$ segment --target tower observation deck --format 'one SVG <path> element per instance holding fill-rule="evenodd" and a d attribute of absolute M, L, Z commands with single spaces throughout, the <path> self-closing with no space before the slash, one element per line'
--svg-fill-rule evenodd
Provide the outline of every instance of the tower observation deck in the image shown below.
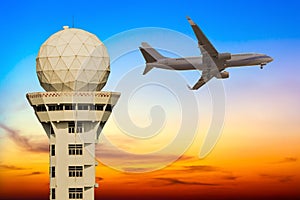
<path fill-rule="evenodd" d="M 97 164 L 95 157 L 95 146 L 98 141 L 98 138 L 103 128 L 120 96 L 120 93 L 112 92 L 105 92 L 100 90 L 105 86 L 110 72 L 110 65 L 109 56 L 105 46 L 95 35 L 80 29 L 64 27 L 64 29 L 54 34 L 48 38 L 40 48 L 36 61 L 36 71 L 41 85 L 47 92 L 42 92 L 28 93 L 26 96 L 30 104 L 33 108 L 38 119 L 42 125 L 49 139 L 50 177 L 50 199 L 64 200 L 71 199 L 75 199 L 94 200 L 94 188 L 98 186 L 95 182 L 95 167 Z"/>

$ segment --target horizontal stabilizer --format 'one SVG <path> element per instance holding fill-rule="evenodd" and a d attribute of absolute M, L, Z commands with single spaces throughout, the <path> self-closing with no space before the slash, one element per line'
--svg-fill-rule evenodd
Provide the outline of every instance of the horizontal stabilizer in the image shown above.
<path fill-rule="evenodd" d="M 146 62 L 146 66 L 144 71 L 143 74 L 144 75 L 148 73 L 154 66 L 152 63 L 156 63 L 158 60 L 166 58 L 166 57 L 163 56 L 157 51 L 153 48 L 147 43 L 146 42 L 142 42 L 141 45 L 143 47 L 139 47 L 140 50 Z"/>
<path fill-rule="evenodd" d="M 153 67 L 150 65 L 146 64 L 146 66 L 144 70 L 143 75 L 147 74 Z"/>

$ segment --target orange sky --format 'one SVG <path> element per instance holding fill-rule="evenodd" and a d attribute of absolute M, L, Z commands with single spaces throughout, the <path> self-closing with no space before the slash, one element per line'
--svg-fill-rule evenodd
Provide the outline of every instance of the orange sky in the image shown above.
<path fill-rule="evenodd" d="M 281 130 L 272 128 L 272 124 L 259 123 L 255 126 L 238 118 L 227 118 L 233 111 L 229 111 L 222 135 L 214 150 L 205 158 L 200 160 L 198 156 L 203 137 L 201 130 L 188 150 L 180 159 L 163 169 L 146 173 L 126 173 L 115 170 L 102 164 L 98 165 L 96 175 L 99 186 L 96 190 L 96 199 L 113 199 L 117 197 L 127 198 L 166 197 L 176 199 L 201 197 L 210 198 L 239 197 L 243 198 L 262 197 L 276 197 L 281 196 L 293 198 L 300 195 L 298 187 L 300 183 L 300 165 L 298 155 L 300 154 L 299 137 L 296 130 L 280 134 Z M 37 149 L 31 150 L 18 144 L 13 138 L 8 136 L 10 131 L 15 131 L 21 136 L 27 137 L 15 130 L 2 124 L 0 128 L 6 132 L 6 136 L 2 136 L 1 141 L 2 150 L 0 167 L 1 171 L 1 197 L 16 199 L 20 196 L 27 195 L 28 199 L 48 197 L 48 154 Z M 32 143 L 44 142 L 45 136 L 40 140 L 28 140 Z M 144 166 L 142 162 L 138 167 Z M 241 126 L 235 126 L 238 122 Z M 108 129 L 106 134 L 110 134 Z"/>
<path fill-rule="evenodd" d="M 165 161 L 171 154 L 162 154 L 155 157 L 140 157 L 123 155 L 107 146 L 108 141 L 125 151 L 135 154 L 150 153 L 170 143 L 179 125 L 172 125 L 178 118 L 171 119 L 171 123 L 166 121 L 165 129 L 155 136 L 147 140 L 133 139 L 124 134 L 116 124 L 115 119 L 111 117 L 104 130 L 97 149 L 99 165 L 97 167 L 96 179 L 100 186 L 96 190 L 96 199 L 114 199 L 118 197 L 124 199 L 150 199 L 156 197 L 178 199 L 200 199 L 230 198 L 281 197 L 293 199 L 300 196 L 300 166 L 299 157 L 300 153 L 299 116 L 297 109 L 298 94 L 285 91 L 281 93 L 280 99 L 287 103 L 285 104 L 272 100 L 276 93 L 271 85 L 256 92 L 255 87 L 248 86 L 248 91 L 235 91 L 229 83 L 225 88 L 227 92 L 226 103 L 226 113 L 222 133 L 213 151 L 203 159 L 199 159 L 199 153 L 209 126 L 211 122 L 211 106 L 205 91 L 197 94 L 199 99 L 199 106 L 203 112 L 199 112 L 199 128 L 191 145 L 178 160 L 159 170 L 152 170 L 153 166 L 165 166 Z M 35 117 L 32 109 L 25 103 L 21 110 L 15 110 L 11 118 L 4 123 L 0 123 L 1 140 L 0 167 L 1 172 L 0 183 L 0 197 L 4 199 L 31 199 L 47 199 L 49 190 L 48 161 L 48 147 L 46 135 Z M 153 171 L 145 173 L 124 173 L 129 170 L 138 172 Z M 143 114 L 144 110 L 136 110 Z M 255 102 L 251 97 L 256 96 Z M 175 113 L 171 111 L 171 117 Z M 143 120 L 142 114 L 139 120 Z"/>

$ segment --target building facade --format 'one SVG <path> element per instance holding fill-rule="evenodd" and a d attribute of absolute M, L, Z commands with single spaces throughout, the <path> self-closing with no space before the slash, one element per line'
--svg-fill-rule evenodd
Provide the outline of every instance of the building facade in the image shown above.
<path fill-rule="evenodd" d="M 112 109 L 116 103 L 120 95 L 118 93 L 106 92 L 45 92 L 41 93 L 28 93 L 27 97 L 46 133 L 49 139 L 49 159 L 50 166 L 49 170 L 50 182 L 50 199 L 83 199 L 90 200 L 94 199 L 94 187 L 99 186 L 95 182 L 95 166 L 97 166 L 97 162 L 95 158 L 95 145 L 98 141 L 99 136 L 103 128 L 111 113 Z"/>

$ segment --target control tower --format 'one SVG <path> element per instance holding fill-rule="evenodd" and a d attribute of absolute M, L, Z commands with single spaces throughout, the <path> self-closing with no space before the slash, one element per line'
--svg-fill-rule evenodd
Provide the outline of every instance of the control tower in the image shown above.
<path fill-rule="evenodd" d="M 75 199 L 94 200 L 94 188 L 99 186 L 95 182 L 95 167 L 97 163 L 95 159 L 95 145 L 102 130 L 111 113 L 114 106 L 120 97 L 120 93 L 112 92 L 105 92 L 101 90 L 106 84 L 110 71 L 110 65 L 109 56 L 105 46 L 95 35 L 83 30 L 65 26 L 64 29 L 54 34 L 47 39 L 40 48 L 36 61 L 36 71 L 41 85 L 47 92 L 42 92 L 28 93 L 26 96 L 30 104 L 33 108 L 38 119 L 42 125 L 49 139 L 50 177 L 50 199 L 64 200 L 71 199 Z"/>

